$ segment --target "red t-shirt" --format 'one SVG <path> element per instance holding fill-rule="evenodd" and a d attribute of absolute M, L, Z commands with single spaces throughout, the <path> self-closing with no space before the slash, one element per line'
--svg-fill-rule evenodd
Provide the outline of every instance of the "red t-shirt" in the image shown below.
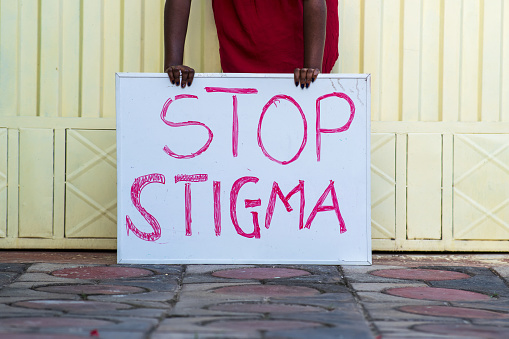
<path fill-rule="evenodd" d="M 303 12 L 303 0 L 212 0 L 213 9 L 220 47 L 221 66 L 224 72 L 231 73 L 293 73 L 295 68 L 302 68 L 304 61 Z M 338 57 L 338 39 L 339 31 L 338 8 L 338 0 L 326 0 L 327 8 L 326 38 L 322 68 L 322 72 L 329 74 Z"/>

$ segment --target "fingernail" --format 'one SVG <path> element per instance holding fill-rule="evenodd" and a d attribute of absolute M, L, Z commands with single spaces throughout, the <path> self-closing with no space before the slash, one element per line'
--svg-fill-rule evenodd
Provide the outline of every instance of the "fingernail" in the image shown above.
<path fill-rule="evenodd" d="M 188 86 L 191 86 L 192 83 L 190 82 L 188 82 Z"/>
<path fill-rule="evenodd" d="M 316 79 L 312 78 L 312 82 L 316 81 L 314 80 Z"/>
<path fill-rule="evenodd" d="M 299 83 L 297 82 L 295 82 L 295 84 L 297 87 Z"/>
<path fill-rule="evenodd" d="M 306 83 L 306 88 L 310 87 L 309 86 L 309 83 Z"/>
<path fill-rule="evenodd" d="M 179 86 L 180 84 L 180 82 L 176 82 L 176 85 Z"/>
<path fill-rule="evenodd" d="M 301 86 L 302 90 L 304 87 L 304 83 L 302 83 Z"/>
<path fill-rule="evenodd" d="M 173 86 L 175 83 L 173 80 L 172 82 Z"/>

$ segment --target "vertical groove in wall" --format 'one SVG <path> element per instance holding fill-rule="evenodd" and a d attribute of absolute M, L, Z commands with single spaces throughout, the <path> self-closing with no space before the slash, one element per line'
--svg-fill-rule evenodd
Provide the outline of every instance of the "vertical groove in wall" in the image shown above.
<path fill-rule="evenodd" d="M 477 116 L 477 121 L 482 121 L 482 102 L 483 80 L 482 82 L 483 76 L 483 59 L 484 51 L 483 47 L 484 39 L 484 0 L 479 0 L 479 21 L 478 44 L 478 51 L 479 55 L 478 60 L 478 70 L 477 89 L 478 103 L 477 112 L 478 118 Z"/>
<path fill-rule="evenodd" d="M 124 26 L 125 6 L 124 1 L 121 1 L 120 4 L 120 50 L 119 71 L 123 73 L 124 67 Z"/>
<path fill-rule="evenodd" d="M 438 94 L 438 121 L 444 121 L 444 111 L 443 113 L 444 105 L 444 34 L 445 30 L 444 27 L 445 21 L 444 17 L 445 13 L 445 0 L 440 0 L 440 11 L 439 15 L 440 19 L 440 23 L 438 43 Z"/>
<path fill-rule="evenodd" d="M 36 89 L 37 87 L 36 98 L 36 110 L 35 115 L 40 117 L 40 99 L 41 77 L 41 12 L 42 0 L 38 0 L 38 6 L 37 13 L 38 11 L 37 17 L 38 15 L 37 22 L 37 84 Z"/>
<path fill-rule="evenodd" d="M 422 122 L 422 64 L 423 62 L 422 58 L 423 50 L 423 23 L 424 25 L 423 16 L 423 0 L 419 0 L 419 49 L 418 72 L 418 80 L 417 89 L 418 93 L 417 98 L 418 101 L 417 106 L 417 120 Z"/>
<path fill-rule="evenodd" d="M 78 107 L 78 117 L 82 117 L 82 112 L 83 92 L 83 40 L 84 18 L 84 12 L 83 14 L 84 7 L 83 0 L 80 0 L 79 25 L 79 84 Z"/>
<path fill-rule="evenodd" d="M 459 68 L 458 91 L 458 98 L 456 98 L 458 101 L 458 121 L 463 121 L 462 113 L 462 103 L 461 99 L 462 87 L 462 75 L 463 59 L 462 55 L 463 51 L 463 32 L 464 10 L 464 0 L 461 0 L 460 18 L 460 22 L 459 24 L 460 28 L 459 41 Z"/>
<path fill-rule="evenodd" d="M 404 63 L 404 26 L 405 28 L 404 21 L 404 10 L 405 6 L 404 4 L 405 0 L 400 0 L 400 4 L 399 19 L 400 23 L 399 34 L 399 67 L 398 65 L 399 70 L 398 83 L 399 81 L 398 88 L 399 95 L 398 102 L 398 121 L 403 121 L 403 98 L 404 90 L 403 85 Z"/>
<path fill-rule="evenodd" d="M 53 172 L 52 181 L 53 179 L 52 186 L 53 187 L 52 194 L 52 203 L 51 214 L 52 212 L 51 221 L 52 228 L 51 233 L 53 237 L 55 234 L 55 183 L 55 169 L 56 163 L 55 165 L 56 160 L 55 149 L 55 129 L 52 130 L 53 134 L 53 153 L 52 151 L 53 158 L 53 162 L 52 160 L 53 166 Z"/>
<path fill-rule="evenodd" d="M 20 60 L 21 56 L 21 46 L 20 42 L 21 32 L 21 2 L 18 2 L 17 23 L 17 27 L 16 38 L 17 44 L 16 48 L 17 54 L 16 58 L 17 60 L 17 66 L 16 64 L 17 69 L 16 86 L 17 90 L 16 93 L 17 97 L 16 106 L 16 117 L 21 115 L 20 109 L 21 105 L 21 95 L 20 97 L 21 89 L 21 64 Z M 1 8 L 2 0 L 0 0 L 0 18 L 2 18 L 1 13 Z M 0 47 L 1 45 L 1 39 L 0 41 Z M 1 38 L 1 31 L 0 36 Z M 0 27 L 1 30 L 1 24 Z"/>
<path fill-rule="evenodd" d="M 58 18 L 59 22 L 59 45 L 58 80 L 58 87 L 57 91 L 58 95 L 57 106 L 58 104 L 57 111 L 57 116 L 62 118 L 62 102 L 63 98 L 62 91 L 62 85 L 63 81 L 62 77 L 63 63 L 63 32 L 64 28 L 63 19 L 63 0 L 59 0 L 59 14 Z"/>
<path fill-rule="evenodd" d="M 15 202 L 16 210 L 16 233 L 12 236 L 18 238 L 19 236 L 19 230 L 20 210 L 20 206 L 21 204 L 19 191 L 20 181 L 20 130 L 18 130 L 20 129 L 16 130 L 17 136 L 17 145 L 16 163 L 17 161 L 16 170 L 17 174 L 15 176 L 17 180 L 17 187 L 15 187 L 17 201 Z"/>
<path fill-rule="evenodd" d="M 141 20 L 140 21 L 140 40 L 141 38 L 140 45 L 140 72 L 144 72 L 144 67 L 145 61 L 144 63 L 145 49 L 145 14 L 146 16 L 145 0 L 142 0 L 140 4 L 141 8 L 140 9 Z"/>
<path fill-rule="evenodd" d="M 380 18 L 379 35 L 379 39 L 380 57 L 378 61 L 379 65 L 378 64 L 379 75 L 378 73 L 379 81 L 380 86 L 379 84 L 378 92 L 381 93 L 381 88 L 383 85 L 382 78 L 383 80 L 383 67 L 382 69 L 383 63 L 383 28 L 384 8 L 384 4 L 383 0 L 379 0 L 380 4 Z M 380 121 L 382 120 L 382 96 L 378 94 L 378 115 L 377 120 Z"/>
<path fill-rule="evenodd" d="M 205 53 L 208 53 L 205 49 L 205 1 L 202 1 L 201 4 L 200 14 L 201 18 L 200 23 L 201 21 L 200 41 L 201 49 L 202 51 L 200 61 L 200 67 L 202 72 L 206 72 L 209 71 L 205 69 Z"/>
<path fill-rule="evenodd" d="M 160 70 L 161 68 L 163 73 L 164 71 L 164 23 L 164 12 L 165 0 L 161 0 L 160 3 L 160 7 L 161 23 L 163 32 L 160 35 L 160 47 L 161 45 L 160 52 L 160 66 L 159 64 Z"/>
<path fill-rule="evenodd" d="M 441 210 L 440 219 L 440 240 L 444 240 L 444 222 L 443 217 L 445 213 L 444 208 L 444 175 L 446 175 L 444 171 L 444 134 L 441 134 L 441 166 L 440 170 L 441 175 L 440 182 L 441 187 L 440 194 L 440 212 Z M 443 14 L 443 11 L 439 12 Z"/>
<path fill-rule="evenodd" d="M 364 55 L 365 33 L 365 0 L 360 0 L 360 27 L 359 48 L 359 71 L 360 73 L 364 73 Z"/>
<path fill-rule="evenodd" d="M 504 109 L 503 104 L 503 87 L 504 59 L 504 12 L 505 10 L 504 5 L 504 1 L 501 1 L 500 21 L 501 25 L 500 29 L 501 33 L 500 42 L 501 46 L 500 47 L 500 61 L 499 84 L 499 122 L 503 122 L 503 113 Z"/>
<path fill-rule="evenodd" d="M 99 117 L 104 117 L 104 73 L 105 55 L 104 50 L 105 50 L 104 46 L 105 38 L 104 31 L 105 33 L 104 22 L 106 19 L 104 13 L 105 9 L 105 5 L 104 0 L 101 0 L 100 9 L 100 65 L 99 76 L 100 80 L 99 101 Z"/>

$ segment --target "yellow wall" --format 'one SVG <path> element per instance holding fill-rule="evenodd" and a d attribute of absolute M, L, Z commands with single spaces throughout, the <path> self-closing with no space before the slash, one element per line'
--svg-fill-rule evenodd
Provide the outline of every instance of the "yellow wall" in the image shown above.
<path fill-rule="evenodd" d="M 341 73 L 372 73 L 372 212 L 373 248 L 383 250 L 507 250 L 509 243 L 509 42 L 509 0 L 340 0 L 340 59 L 334 69 Z M 114 72 L 161 72 L 163 62 L 162 25 L 164 0 L 0 0 L 0 248 L 114 248 L 116 227 Z M 220 72 L 218 46 L 210 0 L 193 0 L 184 61 L 200 72 Z"/>

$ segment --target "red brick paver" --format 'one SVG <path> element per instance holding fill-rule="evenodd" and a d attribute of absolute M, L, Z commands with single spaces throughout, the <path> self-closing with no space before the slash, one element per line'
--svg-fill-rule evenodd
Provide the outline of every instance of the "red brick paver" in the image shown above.
<path fill-rule="evenodd" d="M 491 298 L 487 295 L 468 291 L 453 289 L 426 287 L 405 287 L 401 288 L 393 288 L 386 291 L 387 293 L 391 295 L 413 299 L 447 301 L 467 301 L 488 300 Z"/>
<path fill-rule="evenodd" d="M 145 292 L 145 290 L 141 288 L 132 286 L 114 285 L 96 285 L 76 284 L 74 285 L 60 285 L 44 286 L 36 288 L 36 290 L 40 291 L 56 293 L 69 294 L 81 294 L 94 295 L 98 294 L 111 295 L 128 294 Z"/>
<path fill-rule="evenodd" d="M 466 274 L 460 272 L 439 270 L 429 269 L 387 269 L 385 270 L 379 270 L 371 272 L 372 275 L 389 278 L 402 279 L 431 281 L 450 280 L 463 279 L 470 278 L 470 276 Z"/>
<path fill-rule="evenodd" d="M 399 310 L 404 312 L 425 315 L 443 317 L 467 318 L 488 319 L 505 319 L 509 318 L 509 314 L 504 313 L 478 309 L 472 308 L 455 307 L 445 306 L 440 306 L 415 305 L 411 306 L 404 306 L 399 308 Z"/>
<path fill-rule="evenodd" d="M 230 286 L 217 289 L 213 292 L 220 294 L 239 295 L 253 295 L 271 297 L 301 296 L 310 296 L 315 295 L 321 293 L 317 290 L 312 288 L 300 286 L 271 285 L 270 285 L 239 285 L 235 286 Z"/>
<path fill-rule="evenodd" d="M 310 273 L 304 270 L 281 268 L 244 268 L 242 269 L 224 270 L 215 272 L 211 275 L 218 277 L 237 279 L 255 279 L 259 280 L 270 279 L 287 278 L 301 276 L 310 275 Z"/>
<path fill-rule="evenodd" d="M 98 266 L 95 267 L 88 267 L 68 268 L 51 272 L 53 273 L 51 274 L 58 277 L 76 279 L 92 279 L 97 280 L 110 279 L 129 278 L 149 276 L 154 274 L 150 271 L 145 269 L 125 267 L 118 267 Z"/>

